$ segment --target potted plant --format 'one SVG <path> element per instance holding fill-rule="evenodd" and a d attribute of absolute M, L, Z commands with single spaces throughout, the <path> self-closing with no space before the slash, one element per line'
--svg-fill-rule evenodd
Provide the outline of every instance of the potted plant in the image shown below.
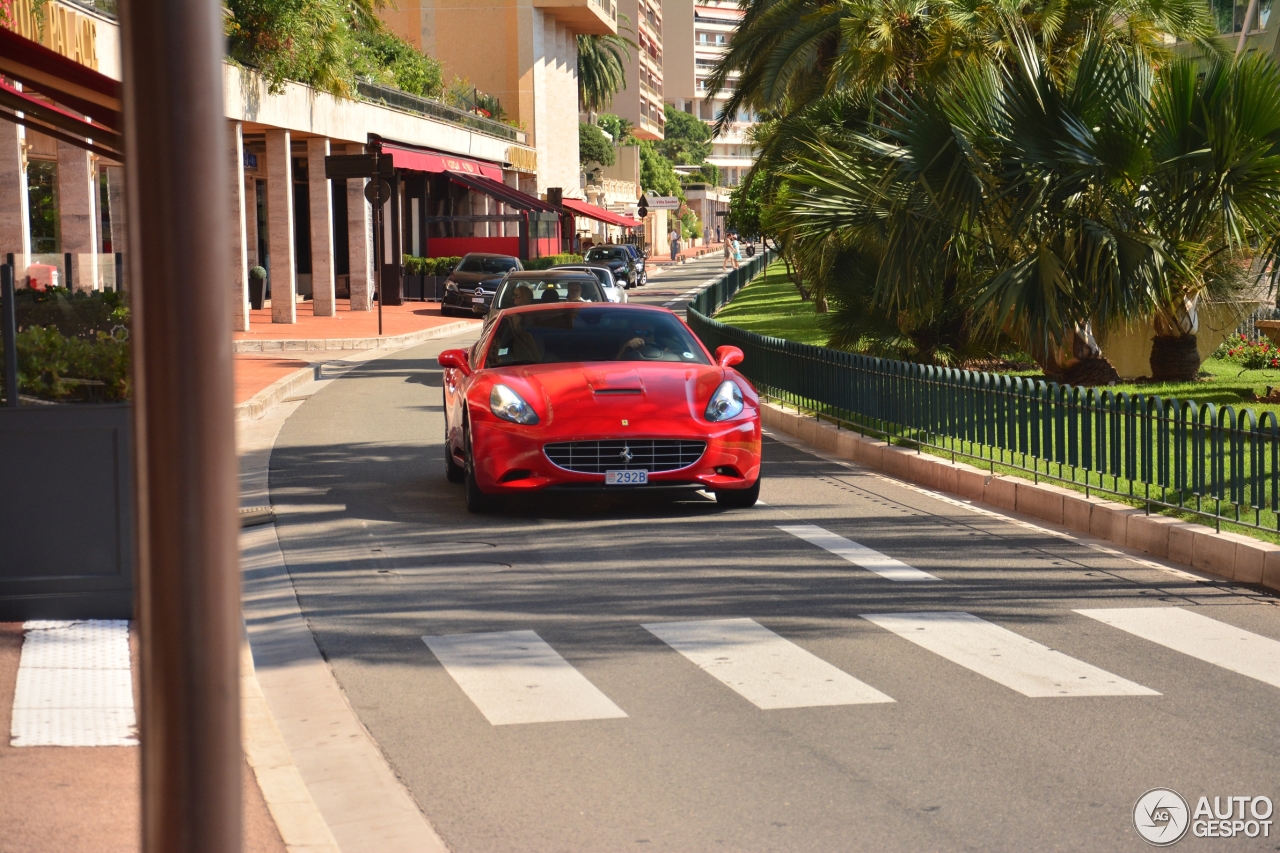
<path fill-rule="evenodd" d="M 263 308 L 267 271 L 261 266 L 253 266 L 249 271 L 249 297 L 251 308 L 256 310 Z"/>

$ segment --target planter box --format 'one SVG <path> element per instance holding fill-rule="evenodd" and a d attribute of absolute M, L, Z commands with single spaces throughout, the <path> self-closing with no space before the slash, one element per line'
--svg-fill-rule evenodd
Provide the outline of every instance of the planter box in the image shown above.
<path fill-rule="evenodd" d="M 4 482 L 0 494 L 0 622 L 33 619 L 131 618 L 133 613 L 133 569 L 132 470 L 130 430 L 131 406 L 127 404 L 34 406 L 0 410 L 0 468 Z"/>
<path fill-rule="evenodd" d="M 407 300 L 423 301 L 425 299 L 424 290 L 424 276 L 420 275 L 405 274 L 403 278 L 404 282 L 404 293 Z"/>

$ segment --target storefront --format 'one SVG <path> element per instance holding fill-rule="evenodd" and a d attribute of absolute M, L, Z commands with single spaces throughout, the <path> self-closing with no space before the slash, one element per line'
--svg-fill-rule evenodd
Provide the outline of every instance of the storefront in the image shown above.
<path fill-rule="evenodd" d="M 635 242 L 635 235 L 633 229 L 641 227 L 643 223 L 635 219 L 588 203 L 578 199 L 564 198 L 561 205 L 571 217 L 578 217 L 593 220 L 605 226 L 602 235 L 604 239 L 596 239 L 593 234 L 601 235 L 599 230 L 574 228 L 575 242 L 575 251 L 581 250 L 589 242 Z"/>
<path fill-rule="evenodd" d="M 399 289 L 386 286 L 400 280 L 402 255 L 422 257 L 461 256 L 473 251 L 511 255 L 526 260 L 559 253 L 561 240 L 559 213 L 551 204 L 515 189 L 516 174 L 505 175 L 502 164 L 472 159 L 371 136 L 369 147 L 392 159 L 394 171 L 391 196 L 384 210 L 383 276 L 391 305 Z"/>

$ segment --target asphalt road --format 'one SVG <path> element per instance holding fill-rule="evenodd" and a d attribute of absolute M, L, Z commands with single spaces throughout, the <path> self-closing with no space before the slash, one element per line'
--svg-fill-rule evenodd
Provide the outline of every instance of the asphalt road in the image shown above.
<path fill-rule="evenodd" d="M 443 340 L 359 366 L 315 395 L 284 426 L 271 459 L 270 486 L 283 552 L 308 623 L 356 712 L 446 842 L 456 851 L 994 851 L 1147 849 L 1133 827 L 1133 805 L 1148 788 L 1170 787 L 1188 799 L 1263 795 L 1280 801 L 1280 656 L 1280 606 L 1262 591 L 1202 580 L 1103 550 L 766 439 L 762 505 L 726 512 L 702 495 L 671 503 L 617 498 L 527 500 L 491 517 L 470 516 L 443 471 L 440 375 L 433 356 L 458 342 Z M 711 276 L 706 262 L 663 273 L 637 298 L 668 302 Z M 1280 850 L 1274 825 L 1269 838 L 1182 839 L 1179 850 Z M 1125 625 L 1075 611 L 1120 609 Z"/>

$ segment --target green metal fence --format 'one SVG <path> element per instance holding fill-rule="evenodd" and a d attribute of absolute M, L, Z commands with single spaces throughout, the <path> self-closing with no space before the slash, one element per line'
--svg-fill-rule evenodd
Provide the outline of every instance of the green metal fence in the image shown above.
<path fill-rule="evenodd" d="M 726 325 L 711 317 L 768 262 L 762 256 L 708 288 L 691 303 L 687 323 L 709 348 L 732 344 L 742 349 L 746 358 L 739 368 L 767 398 L 804 408 L 864 433 L 934 448 L 991 466 L 1006 466 L 1094 491 L 1140 500 L 1149 506 L 1172 508 L 1260 529 L 1280 530 L 1280 427 L 1274 414 L 1179 399 L 1117 393 L 1105 388 L 1082 388 L 1030 379 L 877 358 L 763 336 Z"/>

